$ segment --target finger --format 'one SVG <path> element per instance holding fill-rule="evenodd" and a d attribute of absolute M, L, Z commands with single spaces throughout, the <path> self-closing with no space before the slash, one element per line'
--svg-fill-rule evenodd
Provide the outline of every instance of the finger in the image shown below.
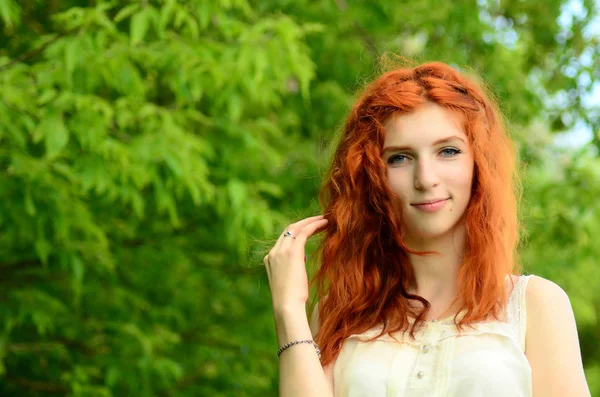
<path fill-rule="evenodd" d="M 289 235 L 286 236 L 284 232 L 279 243 L 278 250 L 289 248 L 293 243 L 296 238 L 297 234 L 305 227 L 321 220 L 324 219 L 323 216 L 316 216 L 314 217 L 306 218 L 289 226 L 285 231 L 291 233 L 291 236 Z"/>
<path fill-rule="evenodd" d="M 302 255 L 304 255 L 304 251 L 308 238 L 317 233 L 324 230 L 328 223 L 328 219 L 321 219 L 305 226 L 298 232 L 295 239 L 292 244 L 292 249 Z M 293 253 L 296 254 L 296 252 Z"/>
<path fill-rule="evenodd" d="M 324 217 L 324 215 L 316 215 L 318 216 L 314 216 L 306 218 L 305 218 L 289 226 L 300 227 L 301 227 L 314 221 L 325 218 Z"/>
<path fill-rule="evenodd" d="M 271 283 L 271 265 L 269 261 L 269 254 L 267 254 L 263 259 L 269 283 L 270 285 Z"/>
<path fill-rule="evenodd" d="M 282 242 L 286 239 L 293 241 L 295 236 L 299 229 L 304 226 L 320 219 L 324 219 L 322 214 L 317 216 L 310 217 L 289 225 L 280 235 L 276 243 L 273 248 L 274 251 L 278 250 L 282 246 Z M 285 231 L 289 231 L 292 235 L 292 237 L 285 237 Z"/>

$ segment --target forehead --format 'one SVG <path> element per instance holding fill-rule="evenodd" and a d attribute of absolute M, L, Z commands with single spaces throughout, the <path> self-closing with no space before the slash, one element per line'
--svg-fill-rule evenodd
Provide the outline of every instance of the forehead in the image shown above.
<path fill-rule="evenodd" d="M 436 104 L 428 103 L 419 107 L 412 112 L 390 117 L 383 124 L 386 132 L 384 146 L 401 144 L 418 146 L 423 145 L 427 145 L 440 139 L 455 135 L 462 137 L 468 143 L 466 134 L 464 130 L 463 119 L 459 113 L 445 108 Z"/>

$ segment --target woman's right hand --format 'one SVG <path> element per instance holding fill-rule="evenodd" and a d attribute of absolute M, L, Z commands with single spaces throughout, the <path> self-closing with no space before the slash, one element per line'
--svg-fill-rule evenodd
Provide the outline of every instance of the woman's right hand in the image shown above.
<path fill-rule="evenodd" d="M 304 307 L 309 296 L 307 272 L 305 266 L 305 248 L 308 238 L 327 225 L 328 220 L 321 215 L 307 218 L 288 226 L 280 236 L 275 245 L 263 259 L 267 272 L 271 291 L 274 310 L 277 313 L 290 308 Z M 290 232 L 293 237 L 285 237 L 285 231 Z"/>

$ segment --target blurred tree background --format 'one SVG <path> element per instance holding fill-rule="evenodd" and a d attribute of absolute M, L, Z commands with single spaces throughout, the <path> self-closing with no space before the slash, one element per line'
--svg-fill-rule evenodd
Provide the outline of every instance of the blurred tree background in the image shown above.
<path fill-rule="evenodd" d="M 600 38 L 600 3 L 591 0 L 363 1 L 339 0 L 0 0 L 0 396 L 277 396 L 277 356 L 269 288 L 262 261 L 264 242 L 275 238 L 287 224 L 318 212 L 317 191 L 329 154 L 356 91 L 377 74 L 380 56 L 387 51 L 420 60 L 439 60 L 472 70 L 487 81 L 501 104 L 519 146 L 526 177 L 522 214 L 527 233 L 520 251 L 526 271 L 550 278 L 568 291 L 577 317 L 586 373 L 593 394 L 600 395 L 600 245 L 594 241 L 600 233 Z M 589 142 L 577 146 L 554 143 L 573 129 L 591 132 Z"/>

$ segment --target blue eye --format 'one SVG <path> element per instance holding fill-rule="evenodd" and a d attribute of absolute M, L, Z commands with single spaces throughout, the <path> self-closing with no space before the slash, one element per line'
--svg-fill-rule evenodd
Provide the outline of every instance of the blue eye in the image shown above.
<path fill-rule="evenodd" d="M 389 157 L 387 161 L 388 164 L 402 164 L 408 161 L 409 158 L 405 155 L 401 154 L 396 154 Z M 444 157 L 448 158 L 453 157 L 463 152 L 457 148 L 449 147 L 441 149 L 439 153 Z"/>
<path fill-rule="evenodd" d="M 440 153 L 444 153 L 449 154 L 444 156 L 445 157 L 449 157 L 462 153 L 459 149 L 454 148 L 450 147 L 448 147 L 441 150 Z"/>
<path fill-rule="evenodd" d="M 398 158 L 402 159 L 407 157 L 405 155 L 397 154 L 389 157 L 387 162 L 389 163 L 387 164 L 402 163 L 405 161 L 393 161 L 394 159 L 398 159 Z"/>

